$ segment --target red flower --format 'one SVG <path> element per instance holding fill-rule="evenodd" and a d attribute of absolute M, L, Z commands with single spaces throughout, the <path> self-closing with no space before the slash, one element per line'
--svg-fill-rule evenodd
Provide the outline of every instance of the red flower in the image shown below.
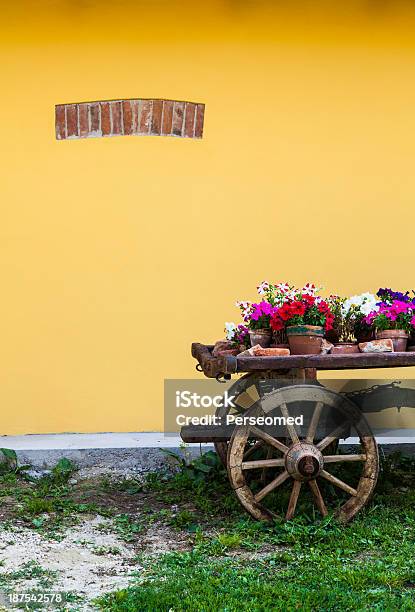
<path fill-rule="evenodd" d="M 306 307 L 302 302 L 298 301 L 292 303 L 291 307 L 291 311 L 292 315 L 297 315 L 301 316 L 305 313 L 306 309 Z"/>
<path fill-rule="evenodd" d="M 280 318 L 284 321 L 286 321 L 292 317 L 293 315 L 291 305 L 287 303 L 285 303 L 278 309 L 277 313 Z"/>
<path fill-rule="evenodd" d="M 326 315 L 325 330 L 327 331 L 332 329 L 333 328 L 334 316 L 331 312 L 328 312 Z"/>
<path fill-rule="evenodd" d="M 321 301 L 320 303 L 319 301 L 318 308 L 319 312 L 324 314 L 329 313 L 330 313 L 330 310 L 328 305 L 325 301 Z"/>
<path fill-rule="evenodd" d="M 301 296 L 301 300 L 307 304 L 307 307 L 310 307 L 314 305 L 315 301 L 315 297 L 310 295 L 304 294 Z"/>
<path fill-rule="evenodd" d="M 283 329 L 284 327 L 284 322 L 277 313 L 274 313 L 272 317 L 271 316 L 270 324 L 271 328 L 275 331 L 279 331 Z"/>

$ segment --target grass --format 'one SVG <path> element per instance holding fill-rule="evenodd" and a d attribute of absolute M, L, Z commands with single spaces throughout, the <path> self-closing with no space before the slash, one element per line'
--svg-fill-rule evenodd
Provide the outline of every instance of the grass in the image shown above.
<path fill-rule="evenodd" d="M 415 610 L 415 460 L 395 455 L 384 461 L 376 498 L 350 525 L 340 526 L 332 516 L 316 522 L 306 514 L 288 523 L 279 522 L 269 525 L 252 521 L 227 499 L 229 492 L 222 487 L 226 481 L 219 467 L 206 479 L 196 477 L 194 472 L 183 469 L 177 474 L 164 479 L 150 477 L 145 487 L 154 492 L 162 492 L 170 502 L 193 503 L 193 514 L 184 509 L 177 514 L 179 527 L 188 530 L 193 543 L 191 552 L 168 553 L 156 558 L 139 559 L 145 568 L 131 587 L 100 598 L 97 603 L 101 610 L 112 612 L 155 611 L 216 611 L 229 612 L 243 610 L 345 610 Z M 217 503 L 219 491 L 222 496 L 223 504 Z"/>
<path fill-rule="evenodd" d="M 384 460 L 375 498 L 349 525 L 340 526 L 332 516 L 315 520 L 306 503 L 297 518 L 287 523 L 282 521 L 266 524 L 254 521 L 242 510 L 230 488 L 224 471 L 212 452 L 188 465 L 182 463 L 177 473 L 149 474 L 146 480 L 100 481 L 87 486 L 79 483 L 74 487 L 68 484 L 74 468 L 65 460 L 46 477 L 33 482 L 11 461 L 9 470 L 0 475 L 0 501 L 8 501 L 9 515 L 5 516 L 14 530 L 21 524 L 49 536 L 70 525 L 85 513 L 101 513 L 106 519 L 102 528 L 116 533 L 121 540 L 141 550 L 136 559 L 138 571 L 129 588 L 112 593 L 95 601 L 97 608 L 109 612 L 198 611 L 282 610 L 330 611 L 345 610 L 415 610 L 415 459 L 394 455 Z M 169 529 L 170 536 L 177 532 L 178 540 L 187 542 L 181 551 L 158 555 L 148 553 L 140 545 L 149 528 Z M 35 565 L 27 565 L 14 573 L 2 574 L 3 586 L 10 585 L 24 575 L 50 584 L 54 577 Z M 118 547 L 103 546 L 93 549 L 97 555 L 119 555 Z"/>

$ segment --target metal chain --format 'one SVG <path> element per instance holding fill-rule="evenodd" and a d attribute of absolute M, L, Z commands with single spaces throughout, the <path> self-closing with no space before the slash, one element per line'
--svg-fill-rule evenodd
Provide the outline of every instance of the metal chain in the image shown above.
<path fill-rule="evenodd" d="M 401 381 L 393 381 L 392 383 L 381 385 L 383 384 L 377 384 L 370 387 L 366 389 L 351 391 L 352 392 L 342 391 L 341 394 L 346 396 L 350 398 L 357 396 L 363 396 L 373 392 L 379 389 L 385 390 L 388 389 L 396 389 L 401 383 Z"/>

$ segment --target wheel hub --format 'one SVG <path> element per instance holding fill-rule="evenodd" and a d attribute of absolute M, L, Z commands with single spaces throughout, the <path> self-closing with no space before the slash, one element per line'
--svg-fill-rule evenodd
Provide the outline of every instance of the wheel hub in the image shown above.
<path fill-rule="evenodd" d="M 305 481 L 315 479 L 319 474 L 323 468 L 324 461 L 322 453 L 312 444 L 304 443 L 300 443 L 291 447 L 287 453 L 285 459 L 285 465 L 288 472 L 295 480 Z"/>

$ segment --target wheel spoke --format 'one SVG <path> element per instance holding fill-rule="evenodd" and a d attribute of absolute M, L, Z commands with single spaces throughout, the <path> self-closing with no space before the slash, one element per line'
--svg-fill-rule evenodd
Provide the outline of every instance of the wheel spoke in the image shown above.
<path fill-rule="evenodd" d="M 267 450 L 266 457 L 267 460 L 271 460 L 273 456 L 273 447 L 268 446 Z M 267 473 L 266 466 L 262 466 L 265 468 L 262 470 L 261 479 L 261 483 L 264 484 L 266 483 L 266 475 Z M 282 461 L 281 459 L 278 461 Z"/>
<path fill-rule="evenodd" d="M 317 448 L 321 451 L 328 446 L 337 439 L 341 437 L 344 432 L 346 426 L 347 425 L 343 423 L 317 444 Z"/>
<path fill-rule="evenodd" d="M 244 460 L 248 459 L 251 456 L 260 448 L 264 445 L 264 441 L 260 440 L 261 441 L 258 441 L 244 453 Z"/>
<path fill-rule="evenodd" d="M 292 519 L 295 513 L 297 502 L 301 488 L 302 482 L 297 480 L 294 480 L 291 494 L 286 514 L 286 520 Z"/>
<path fill-rule="evenodd" d="M 287 423 L 286 427 L 293 443 L 294 444 L 298 444 L 299 442 L 299 438 L 294 426 L 294 425 L 289 424 Z M 290 416 L 287 407 L 285 403 L 281 404 L 280 409 L 282 414 L 287 421 Z"/>
<path fill-rule="evenodd" d="M 265 468 L 280 467 L 284 466 L 285 460 L 282 458 L 278 459 L 266 459 L 250 461 L 246 461 L 242 462 L 242 469 L 247 470 L 261 468 Z"/>
<path fill-rule="evenodd" d="M 316 480 L 315 479 L 308 482 L 310 488 L 312 492 L 315 503 L 322 516 L 327 516 L 328 512 L 324 501 L 319 488 Z"/>
<path fill-rule="evenodd" d="M 315 435 L 320 417 L 322 409 L 324 405 L 322 402 L 317 402 L 309 426 L 307 434 L 305 441 L 311 444 L 314 440 Z"/>
<path fill-rule="evenodd" d="M 366 455 L 364 454 L 359 454 L 355 455 L 323 455 L 324 463 L 347 462 L 362 461 L 366 461 Z"/>
<path fill-rule="evenodd" d="M 266 443 L 276 448 L 285 454 L 288 450 L 288 447 L 272 436 L 260 429 L 255 426 L 250 427 L 250 432 L 261 439 Z"/>
<path fill-rule="evenodd" d="M 340 488 L 346 492 L 353 496 L 357 496 L 357 491 L 346 483 L 331 474 L 324 470 L 323 469 L 320 473 L 320 477 L 321 476 L 334 485 Z"/>
<path fill-rule="evenodd" d="M 283 472 L 266 486 L 257 493 L 254 497 L 255 501 L 259 502 L 261 500 L 268 494 L 283 483 L 289 476 L 288 472 L 286 470 Z"/>

